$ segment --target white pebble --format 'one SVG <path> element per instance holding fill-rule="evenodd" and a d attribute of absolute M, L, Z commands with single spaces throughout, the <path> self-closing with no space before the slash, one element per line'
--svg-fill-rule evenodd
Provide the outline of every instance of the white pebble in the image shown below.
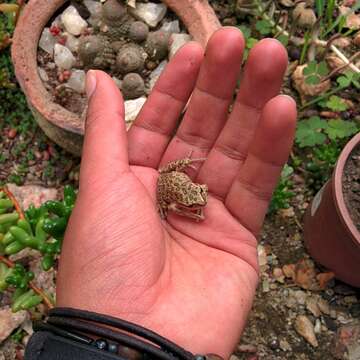
<path fill-rule="evenodd" d="M 79 38 L 76 37 L 69 33 L 65 32 L 64 34 L 66 37 L 66 42 L 65 46 L 72 52 L 78 52 L 80 42 Z"/>
<path fill-rule="evenodd" d="M 76 61 L 76 60 L 71 51 L 66 47 L 60 44 L 55 44 L 54 51 L 54 60 L 57 66 L 62 69 L 67 69 L 65 70 L 71 69 L 74 65 Z"/>
<path fill-rule="evenodd" d="M 73 35 L 77 36 L 81 34 L 83 30 L 85 30 L 86 29 L 88 25 L 86 21 L 80 16 L 77 10 L 74 6 L 71 5 L 62 13 L 61 18 L 62 22 L 66 30 Z"/>
<path fill-rule="evenodd" d="M 125 101 L 124 106 L 125 104 L 125 121 L 127 122 L 131 122 L 135 120 L 145 102 L 146 102 L 146 97 L 142 97 L 137 99 Z"/>
<path fill-rule="evenodd" d="M 135 9 L 130 9 L 131 13 L 140 20 L 144 21 L 146 23 L 151 27 L 156 27 L 158 24 L 164 17 L 166 13 L 167 9 L 166 5 L 161 3 L 162 4 L 152 3 L 137 3 Z"/>
<path fill-rule="evenodd" d="M 160 30 L 168 32 L 172 34 L 175 33 L 180 33 L 180 27 L 179 20 L 174 20 L 176 21 L 166 22 L 162 25 L 162 26 Z"/>
<path fill-rule="evenodd" d="M 192 39 L 190 35 L 186 34 L 172 34 L 170 38 L 169 57 L 172 58 L 180 48 Z"/>
<path fill-rule="evenodd" d="M 40 77 L 42 81 L 47 82 L 49 79 L 47 73 L 43 68 L 39 67 L 38 68 L 38 72 Z"/>
<path fill-rule="evenodd" d="M 97 17 L 101 17 L 102 11 L 102 6 L 100 2 L 92 0 L 84 0 L 84 4 L 87 8 L 91 14 L 93 16 Z"/>
<path fill-rule="evenodd" d="M 79 93 L 85 93 L 85 80 L 86 76 L 85 71 L 81 70 L 73 70 L 69 79 L 66 85 L 68 87 Z"/>
<path fill-rule="evenodd" d="M 44 29 L 40 38 L 39 43 L 39 47 L 51 55 L 53 55 L 54 49 L 54 45 L 56 44 L 56 40 L 49 30 L 49 28 L 44 28 Z"/>
<path fill-rule="evenodd" d="M 166 60 L 164 60 L 151 72 L 150 77 L 149 83 L 150 89 L 153 89 L 162 72 L 165 68 L 168 63 L 168 61 Z"/>

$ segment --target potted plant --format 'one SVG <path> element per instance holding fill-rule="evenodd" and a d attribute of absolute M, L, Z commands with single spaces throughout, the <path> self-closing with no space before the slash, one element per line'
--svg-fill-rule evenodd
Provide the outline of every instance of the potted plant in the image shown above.
<path fill-rule="evenodd" d="M 30 0 L 20 17 L 13 39 L 12 56 L 17 78 L 27 98 L 28 103 L 39 125 L 46 134 L 50 138 L 64 148 L 73 153 L 79 155 L 81 151 L 84 120 L 78 115 L 54 102 L 39 75 L 37 61 L 38 43 L 44 28 L 54 16 L 58 10 L 66 4 L 69 0 Z M 208 39 L 215 30 L 220 27 L 220 23 L 207 1 L 201 0 L 163 0 L 165 4 L 176 13 L 194 39 L 205 45 Z"/>
<path fill-rule="evenodd" d="M 305 215 L 304 235 L 307 248 L 315 260 L 334 272 L 337 278 L 354 286 L 360 287 L 360 132 L 347 143 L 338 160 L 331 179 L 327 182 L 314 198 Z"/>

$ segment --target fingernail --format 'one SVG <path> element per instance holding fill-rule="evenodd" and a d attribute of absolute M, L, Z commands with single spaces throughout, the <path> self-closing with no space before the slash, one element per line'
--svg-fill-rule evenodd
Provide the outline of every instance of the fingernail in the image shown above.
<path fill-rule="evenodd" d="M 86 94 L 88 99 L 91 97 L 94 92 L 96 88 L 97 78 L 96 80 L 96 75 L 95 71 L 91 70 L 89 70 L 86 75 Z"/>

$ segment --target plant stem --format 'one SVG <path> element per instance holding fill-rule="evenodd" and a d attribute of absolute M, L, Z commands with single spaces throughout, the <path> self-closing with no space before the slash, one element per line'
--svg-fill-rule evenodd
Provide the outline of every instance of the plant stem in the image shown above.
<path fill-rule="evenodd" d="M 322 100 L 325 99 L 330 96 L 333 95 L 338 92 L 344 89 L 346 87 L 340 86 L 326 93 L 325 94 L 318 97 L 303 105 L 299 110 L 301 111 L 310 106 L 317 103 Z"/>
<path fill-rule="evenodd" d="M 9 189 L 5 186 L 4 187 L 0 189 L 6 194 L 8 198 L 12 201 L 13 205 L 19 216 L 19 219 L 25 219 L 24 213 L 23 212 L 18 202 L 15 197 Z"/>
<path fill-rule="evenodd" d="M 276 24 L 272 18 L 267 14 L 265 13 L 261 4 L 262 3 L 257 0 L 256 1 L 257 9 L 263 18 L 271 23 L 271 25 L 277 29 L 280 32 L 286 36 L 288 36 L 290 41 L 297 45 L 300 45 L 304 43 L 304 39 L 297 37 L 292 36 L 290 37 L 289 33 L 278 24 Z M 348 58 L 334 45 L 333 44 L 329 47 L 335 54 L 337 56 L 355 72 L 360 74 L 360 69 L 354 64 L 350 62 Z M 323 47 L 327 47 L 327 41 L 319 40 L 319 39 L 315 41 L 314 40 L 315 45 Z"/>
<path fill-rule="evenodd" d="M 29 282 L 29 287 L 38 295 L 43 299 L 43 301 L 49 309 L 52 309 L 54 306 L 50 299 L 47 296 L 43 291 L 43 290 L 39 288 L 31 282 Z M 3 256 L 0 255 L 0 261 L 4 263 L 6 265 L 11 268 L 15 266 L 15 263 L 14 263 L 8 259 Z"/>

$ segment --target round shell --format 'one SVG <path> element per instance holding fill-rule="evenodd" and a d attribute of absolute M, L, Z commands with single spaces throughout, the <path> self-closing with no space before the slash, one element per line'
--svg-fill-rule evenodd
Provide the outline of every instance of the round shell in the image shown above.
<path fill-rule="evenodd" d="M 152 32 L 148 35 L 147 40 L 145 45 L 145 49 L 148 55 L 154 60 L 162 60 L 167 56 L 168 52 L 168 47 L 170 35 L 168 32 L 160 31 Z"/>
<path fill-rule="evenodd" d="M 134 41 L 140 43 L 146 40 L 147 37 L 149 33 L 149 28 L 144 22 L 140 21 L 136 21 L 130 25 L 128 33 L 129 38 Z"/>
<path fill-rule="evenodd" d="M 142 49 L 138 46 L 133 44 L 129 44 L 120 49 L 117 55 L 116 60 L 116 70 L 122 74 L 126 74 L 132 72 L 137 72 L 142 70 L 144 66 L 145 61 L 145 57 Z"/>
<path fill-rule="evenodd" d="M 144 81 L 140 75 L 136 73 L 129 73 L 123 78 L 122 87 L 122 92 L 125 98 L 128 99 L 134 99 L 140 97 L 145 94 L 145 86 Z"/>

